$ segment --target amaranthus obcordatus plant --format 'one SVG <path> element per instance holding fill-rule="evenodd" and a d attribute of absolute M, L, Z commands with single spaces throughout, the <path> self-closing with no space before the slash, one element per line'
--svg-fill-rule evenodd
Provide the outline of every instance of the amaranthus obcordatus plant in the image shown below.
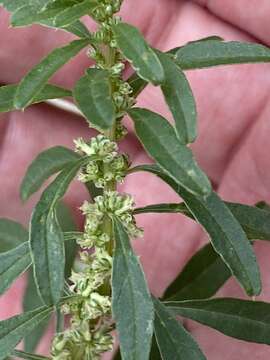
<path fill-rule="evenodd" d="M 171 359 L 196 360 L 205 359 L 204 354 L 177 316 L 194 320 L 235 338 L 258 343 L 270 344 L 269 304 L 254 300 L 261 291 L 260 274 L 252 244 L 254 240 L 270 240 L 270 209 L 262 202 L 253 206 L 224 202 L 213 190 L 207 176 L 198 166 L 189 146 L 197 138 L 197 115 L 194 97 L 184 71 L 229 64 L 270 62 L 270 50 L 263 45 L 226 41 L 216 36 L 194 41 L 166 52 L 151 47 L 137 29 L 118 16 L 123 0 L 2 0 L 1 4 L 11 12 L 11 25 L 26 26 L 35 23 L 63 30 L 76 35 L 79 39 L 53 51 L 38 64 L 17 84 L 0 87 L 0 111 L 22 110 L 35 103 L 66 97 L 72 98 L 90 126 L 99 132 L 95 137 L 74 139 L 74 150 L 59 146 L 43 151 L 29 166 L 21 185 L 21 197 L 25 202 L 52 175 L 57 174 L 43 192 L 32 213 L 28 232 L 19 224 L 7 219 L 0 220 L 0 233 L 9 233 L 10 243 L 3 241 L 0 265 L 0 289 L 2 295 L 20 275 L 29 269 L 27 286 L 24 297 L 24 313 L 0 322 L 0 360 L 13 356 L 25 359 L 78 360 L 98 360 L 105 353 L 113 351 L 119 339 L 120 350 L 115 357 L 126 360 Z M 209 235 L 210 242 L 194 255 L 160 299 L 151 296 L 139 260 L 132 250 L 130 240 L 143 236 L 143 231 L 136 223 L 135 214 L 150 213 L 180 213 L 201 224 Z M 155 174 L 179 195 L 179 203 L 156 204 L 137 209 L 132 195 L 119 192 L 118 185 L 124 183 L 127 176 L 140 171 Z M 53 74 L 82 50 L 94 63 L 78 81 L 72 91 L 47 83 Z M 65 207 L 61 202 L 70 184 L 76 178 L 85 185 L 90 195 L 81 205 L 80 210 L 84 220 L 83 232 L 74 227 Z M 160 87 L 174 120 L 174 125 L 155 112 L 136 106 L 136 98 L 149 83 Z M 128 132 L 123 122 L 126 115 L 133 121 L 136 135 L 154 163 L 133 166 L 131 157 L 118 148 Z M 235 277 L 247 295 L 253 297 L 251 301 L 229 298 L 212 298 L 231 276 Z M 56 318 L 56 326 L 48 357 L 33 354 L 53 312 Z M 89 15 L 98 25 L 92 33 L 79 18 Z M 130 65 L 135 73 L 126 79 L 125 71 Z M 25 352 L 15 348 L 24 339 Z"/>

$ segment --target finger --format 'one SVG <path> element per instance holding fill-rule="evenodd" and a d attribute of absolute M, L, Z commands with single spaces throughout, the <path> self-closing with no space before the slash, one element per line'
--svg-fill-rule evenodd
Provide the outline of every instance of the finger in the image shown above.
<path fill-rule="evenodd" d="M 270 150 L 270 146 L 268 136 L 270 129 L 269 121 L 270 109 L 269 103 L 267 103 L 261 112 L 257 120 L 249 130 L 244 142 L 237 150 L 225 173 L 220 189 L 220 193 L 222 197 L 229 201 L 242 202 L 252 204 L 261 200 L 270 201 L 269 185 L 270 181 L 270 172 L 268 171 L 270 164 L 270 159 L 268 155 Z M 209 360 L 214 360 L 218 358 L 218 354 L 222 353 L 222 359 L 227 360 L 244 358 L 248 360 L 265 360 L 269 359 L 270 351 L 269 346 L 250 344 L 240 341 L 231 339 L 205 327 L 192 322 L 188 322 L 188 327 L 197 338 L 206 355 Z M 270 301 L 269 264 L 270 248 L 268 243 L 260 242 L 255 244 L 255 248 L 261 271 L 263 290 L 257 300 Z M 243 291 L 234 279 L 230 279 L 222 289 L 217 294 L 218 297 L 234 297 L 245 298 Z"/>
<path fill-rule="evenodd" d="M 193 146 L 196 157 L 202 167 L 214 182 L 218 184 L 222 178 L 226 165 L 229 161 L 235 148 L 244 139 L 243 135 L 256 119 L 268 98 L 270 79 L 269 64 L 265 65 L 243 65 L 222 67 L 187 72 L 197 104 L 198 112 L 199 135 Z M 250 40 L 246 35 L 212 15 L 193 3 L 187 2 L 182 7 L 171 28 L 163 45 L 167 49 L 175 47 L 188 41 L 215 34 L 227 39 Z M 139 99 L 138 105 L 147 107 L 171 119 L 169 111 L 163 100 L 160 90 L 150 85 Z"/>
<path fill-rule="evenodd" d="M 269 36 L 270 32 L 270 25 L 269 20 L 270 4 L 268 0 L 259 0 L 261 1 L 253 0 L 226 0 L 225 2 L 222 0 L 194 0 L 198 3 L 209 10 L 210 12 L 214 14 L 238 28 L 248 33 L 259 40 L 268 45 L 270 45 L 270 40 Z"/>

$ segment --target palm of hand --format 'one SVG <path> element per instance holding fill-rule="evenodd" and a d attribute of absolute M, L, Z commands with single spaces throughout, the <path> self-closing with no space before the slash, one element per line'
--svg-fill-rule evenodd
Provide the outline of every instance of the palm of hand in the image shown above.
<path fill-rule="evenodd" d="M 269 145 L 267 133 L 270 108 L 267 101 L 270 77 L 267 65 L 246 65 L 215 69 L 195 71 L 188 75 L 197 101 L 199 113 L 199 137 L 193 148 L 198 161 L 213 181 L 220 194 L 227 200 L 250 203 L 263 199 L 270 202 L 267 186 L 269 174 L 263 170 L 269 167 L 267 152 Z M 252 34 L 263 41 L 267 30 L 267 19 L 260 13 L 256 19 L 256 2 L 251 2 L 245 10 L 246 19 L 253 14 L 254 22 L 244 22 L 240 14 L 242 0 L 235 6 L 233 1 L 209 1 L 209 5 L 217 14 L 222 13 L 227 23 L 191 1 L 162 0 L 136 1 L 128 0 L 124 6 L 122 18 L 139 26 L 146 34 L 152 44 L 165 50 L 192 40 L 214 34 L 222 36 L 227 40 L 243 40 L 252 41 Z M 27 166 L 35 155 L 45 148 L 60 144 L 71 146 L 73 138 L 80 136 L 89 137 L 89 128 L 80 119 L 44 105 L 36 105 L 22 113 L 16 112 L 3 116 L 0 123 L 1 145 L 0 167 L 1 171 L 1 215 L 27 222 L 33 202 L 24 206 L 20 204 L 18 192 L 19 184 Z M 145 229 L 145 238 L 134 243 L 145 269 L 153 292 L 159 295 L 192 255 L 207 238 L 199 227 L 190 221 L 177 215 L 146 215 L 137 219 Z M 0 9 L 2 41 L 0 52 L 0 83 L 10 83 L 18 81 L 26 71 L 51 49 L 70 39 L 69 35 L 35 27 L 34 31 L 30 29 L 8 29 L 8 18 L 6 13 Z M 198 339 L 201 346 L 209 360 L 265 359 L 269 359 L 270 351 L 268 347 L 233 340 L 204 327 L 188 323 L 190 329 Z M 144 173 L 128 177 L 122 190 L 134 194 L 138 205 L 162 202 L 178 202 L 177 196 L 163 184 L 152 176 Z M 89 62 L 82 53 L 78 58 L 63 68 L 53 80 L 61 85 L 72 86 Z M 149 86 L 140 97 L 137 105 L 150 108 L 168 117 L 169 113 L 157 89 Z M 14 293 L 20 292 L 23 284 L 19 282 L 2 300 L 2 316 L 14 314 L 20 305 Z M 263 299 L 269 301 L 270 289 L 267 283 L 267 245 L 259 243 L 256 247 L 261 266 L 264 288 Z M 143 163 L 149 160 L 131 133 L 123 145 L 131 155 L 134 163 Z M 219 294 L 223 296 L 242 296 L 242 292 L 234 281 L 230 280 Z M 71 190 L 68 201 L 77 207 L 83 200 L 85 193 Z M 264 14 L 269 6 L 266 1 Z M 235 27 L 233 23 L 238 25 L 243 31 Z"/>

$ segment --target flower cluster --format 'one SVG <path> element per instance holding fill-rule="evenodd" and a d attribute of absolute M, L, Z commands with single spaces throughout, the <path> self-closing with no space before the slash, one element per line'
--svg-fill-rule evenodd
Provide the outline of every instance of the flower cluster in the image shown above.
<path fill-rule="evenodd" d="M 130 195 L 103 189 L 103 195 L 95 197 L 93 204 L 85 201 L 81 207 L 85 220 L 84 232 L 82 236 L 78 237 L 77 242 L 82 249 L 80 256 L 81 264 L 80 271 L 72 271 L 70 279 L 70 291 L 74 296 L 62 306 L 62 312 L 66 315 L 71 315 L 70 326 L 66 331 L 57 335 L 54 339 L 51 352 L 53 360 L 74 360 L 85 359 L 98 360 L 103 352 L 112 350 L 113 345 L 111 311 L 111 285 L 112 257 L 110 246 L 113 242 L 111 225 L 113 218 L 118 218 L 122 223 L 128 233 L 133 237 L 142 236 L 142 230 L 137 227 L 133 214 L 134 202 Z M 92 181 L 97 185 L 104 187 L 110 181 L 122 181 L 128 168 L 128 161 L 124 155 L 119 155 L 117 144 L 109 140 L 103 135 L 99 135 L 88 142 L 79 139 L 75 141 L 77 151 L 87 156 L 96 158 L 88 163 L 79 176 L 81 181 Z"/>
<path fill-rule="evenodd" d="M 127 194 L 121 194 L 115 191 L 105 191 L 103 195 L 96 197 L 94 203 L 85 202 L 81 208 L 86 217 L 85 230 L 84 237 L 78 240 L 79 245 L 84 248 L 104 246 L 111 238 L 103 231 L 103 225 L 106 217 L 112 218 L 117 217 L 122 223 L 129 235 L 134 238 L 142 236 L 142 230 L 137 227 L 133 214 L 134 204 L 133 198 Z"/>
<path fill-rule="evenodd" d="M 123 154 L 118 155 L 117 151 L 118 149 L 117 144 L 111 141 L 104 136 L 100 134 L 96 138 L 92 138 L 90 142 L 85 142 L 81 139 L 75 139 L 76 151 L 80 152 L 88 156 L 97 156 L 97 160 L 90 160 L 88 164 L 82 170 L 79 175 L 79 180 L 85 183 L 91 181 L 99 188 L 104 188 L 106 184 L 107 184 L 113 181 L 122 182 L 125 176 L 129 166 L 129 162 L 127 156 Z"/>
<path fill-rule="evenodd" d="M 113 347 L 113 341 L 112 337 L 110 333 L 112 329 L 110 325 L 103 326 L 99 326 L 97 331 L 93 328 L 92 330 L 88 321 L 83 321 L 80 327 L 73 327 L 69 330 L 63 333 L 56 336 L 53 342 L 52 347 L 52 355 L 54 360 L 99 360 L 102 353 L 107 351 L 111 351 Z"/>

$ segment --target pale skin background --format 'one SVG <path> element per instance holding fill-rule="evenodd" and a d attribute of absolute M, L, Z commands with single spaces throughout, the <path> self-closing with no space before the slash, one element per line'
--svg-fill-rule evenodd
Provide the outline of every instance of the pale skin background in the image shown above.
<path fill-rule="evenodd" d="M 270 156 L 269 126 L 270 108 L 269 96 L 270 82 L 270 64 L 223 67 L 207 70 L 193 71 L 188 74 L 198 104 L 199 120 L 199 137 L 193 147 L 197 159 L 214 183 L 217 190 L 227 200 L 252 204 L 260 200 L 270 201 L 269 183 L 270 179 Z M 161 49 L 166 50 L 189 41 L 211 35 L 218 35 L 230 40 L 257 41 L 270 46 L 270 0 L 214 0 L 210 1 L 152 0 L 126 0 L 122 13 L 124 20 L 139 26 L 151 43 Z M 92 134 L 82 119 L 44 105 L 36 105 L 23 112 L 0 115 L 0 216 L 13 218 L 27 224 L 32 206 L 37 197 L 22 207 L 18 193 L 20 180 L 32 158 L 45 148 L 60 144 L 72 147 L 72 139 L 81 136 L 88 137 Z M 207 239 L 200 227 L 179 215 L 153 215 L 138 216 L 139 224 L 145 228 L 145 237 L 134 242 L 135 249 L 140 256 L 153 292 L 159 295 L 192 255 Z M 69 41 L 72 37 L 65 33 L 38 27 L 19 29 L 8 29 L 8 14 L 0 8 L 0 83 L 5 84 L 17 82 L 35 64 L 53 48 Z M 194 335 L 209 360 L 267 360 L 270 356 L 270 346 L 250 344 L 228 338 L 211 329 L 186 321 L 187 327 Z M 128 177 L 123 188 L 134 195 L 138 205 L 162 202 L 174 202 L 178 200 L 174 193 L 152 176 L 144 173 Z M 83 53 L 63 68 L 53 79 L 56 84 L 70 87 L 83 72 L 89 61 Z M 0 301 L 0 317 L 5 318 L 21 311 L 20 298 L 24 283 L 22 279 Z M 269 244 L 262 243 L 255 245 L 262 273 L 264 290 L 260 299 L 270 301 Z M 149 88 L 139 97 L 139 105 L 148 107 L 169 117 L 169 113 L 157 89 Z M 122 146 L 130 152 L 134 163 L 140 163 L 148 161 L 141 147 L 131 133 Z M 77 209 L 87 193 L 73 184 L 67 199 L 69 203 Z M 234 281 L 230 280 L 218 295 L 242 297 L 244 293 Z M 38 350 L 45 351 L 49 346 L 44 342 Z"/>

